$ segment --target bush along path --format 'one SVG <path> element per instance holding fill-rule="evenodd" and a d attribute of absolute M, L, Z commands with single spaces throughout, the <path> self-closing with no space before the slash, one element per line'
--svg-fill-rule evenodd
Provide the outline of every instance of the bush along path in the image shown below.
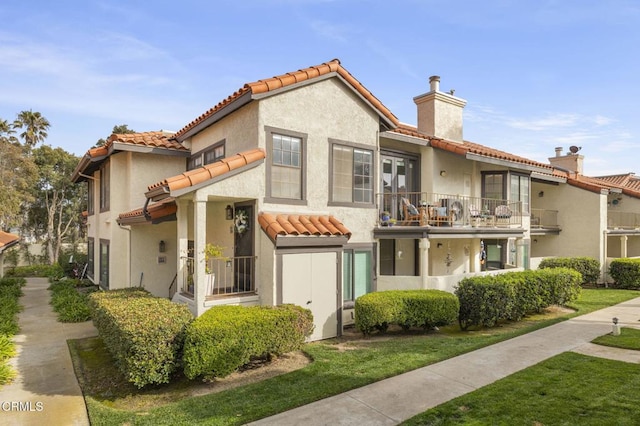
<path fill-rule="evenodd" d="M 15 377 L 15 371 L 9 363 L 9 361 L 16 353 L 13 337 L 18 331 L 17 313 L 22 309 L 18 299 L 23 295 L 22 288 L 26 281 L 24 278 L 9 278 L 0 279 L 0 386 L 7 384 Z"/>
<path fill-rule="evenodd" d="M 98 335 L 92 323 L 64 324 L 58 322 L 50 304 L 49 282 L 47 278 L 26 278 L 26 286 L 22 288 L 24 294 L 20 301 L 23 309 L 18 315 L 19 332 L 15 335 L 16 355 L 10 362 L 15 367 L 16 375 L 14 381 L 0 388 L 0 401 L 10 401 L 9 409 L 0 412 L 0 422 L 4 425 L 30 425 L 51 424 L 54 418 L 56 424 L 75 425 L 89 425 L 84 399 L 74 372 L 67 344 L 67 339 L 77 339 Z"/>

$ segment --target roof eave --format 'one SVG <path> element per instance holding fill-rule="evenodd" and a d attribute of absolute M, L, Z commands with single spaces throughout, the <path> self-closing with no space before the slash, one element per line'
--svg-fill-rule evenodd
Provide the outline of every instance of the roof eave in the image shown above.
<path fill-rule="evenodd" d="M 530 172 L 547 173 L 551 171 L 550 169 L 533 165 L 505 159 L 500 159 L 496 158 L 473 153 L 467 152 L 465 157 L 472 161 L 477 161 L 512 168 L 516 168 L 521 170 L 525 170 Z"/>
<path fill-rule="evenodd" d="M 247 91 L 238 97 L 232 100 L 232 101 L 198 123 L 188 130 L 181 134 L 176 134 L 175 139 L 182 144 L 183 141 L 196 134 L 247 104 L 252 100 L 252 96 L 251 91 Z"/>

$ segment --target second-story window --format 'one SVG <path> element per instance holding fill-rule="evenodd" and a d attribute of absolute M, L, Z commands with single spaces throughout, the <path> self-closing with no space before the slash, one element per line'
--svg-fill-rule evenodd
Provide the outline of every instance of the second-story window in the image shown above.
<path fill-rule="evenodd" d="M 88 215 L 93 215 L 95 212 L 95 182 L 92 178 L 87 181 L 88 186 L 87 189 L 87 200 L 88 204 L 87 207 L 87 211 Z"/>
<path fill-rule="evenodd" d="M 296 203 L 303 202 L 306 198 L 305 154 L 306 134 L 267 127 L 267 149 L 270 154 L 271 160 L 267 166 L 267 177 L 268 183 L 267 198 L 274 202 Z"/>
<path fill-rule="evenodd" d="M 200 151 L 194 154 L 188 159 L 187 166 L 187 170 L 192 170 L 225 158 L 225 140 L 221 140 L 223 141 L 218 142 L 212 146 Z"/>
<path fill-rule="evenodd" d="M 510 194 L 509 196 L 511 201 L 520 201 L 522 204 L 522 212 L 529 212 L 530 177 L 526 175 L 514 174 L 510 174 Z"/>
<path fill-rule="evenodd" d="M 373 203 L 373 183 L 374 179 L 373 172 L 373 151 L 363 147 L 346 145 L 339 143 L 332 143 L 331 154 L 331 202 L 339 203 L 369 204 Z"/>
<path fill-rule="evenodd" d="M 110 207 L 110 162 L 106 161 L 102 166 L 100 170 L 100 212 L 108 211 Z"/>

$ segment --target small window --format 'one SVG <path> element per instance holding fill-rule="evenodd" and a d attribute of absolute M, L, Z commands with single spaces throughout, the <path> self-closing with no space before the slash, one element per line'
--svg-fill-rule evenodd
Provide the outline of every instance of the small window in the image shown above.
<path fill-rule="evenodd" d="M 188 159 L 187 169 L 189 170 L 193 170 L 194 169 L 202 166 L 202 154 L 197 154 Z"/>
<path fill-rule="evenodd" d="M 110 241 L 100 239 L 100 272 L 99 285 L 106 289 L 109 289 L 109 251 Z"/>
<path fill-rule="evenodd" d="M 93 215 L 95 212 L 95 182 L 92 178 L 87 181 L 88 186 L 87 189 L 87 209 L 88 215 Z"/>
<path fill-rule="evenodd" d="M 110 194 L 110 162 L 106 161 L 102 166 L 100 170 L 100 212 L 108 211 L 110 207 L 110 200 L 109 202 Z"/>
<path fill-rule="evenodd" d="M 87 244 L 87 275 L 90 279 L 94 280 L 94 264 L 95 246 L 95 242 L 94 238 L 89 237 Z"/>
<path fill-rule="evenodd" d="M 204 156 L 204 164 L 210 164 L 221 159 L 225 158 L 225 147 L 224 142 L 218 144 L 211 149 L 207 151 L 205 151 Z"/>

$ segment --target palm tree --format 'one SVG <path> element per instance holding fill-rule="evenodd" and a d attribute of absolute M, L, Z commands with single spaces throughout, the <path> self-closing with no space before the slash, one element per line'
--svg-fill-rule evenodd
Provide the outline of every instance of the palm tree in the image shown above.
<path fill-rule="evenodd" d="M 48 135 L 47 131 L 50 126 L 49 121 L 38 112 L 34 112 L 31 110 L 20 112 L 13 124 L 13 128 L 24 128 L 24 132 L 19 135 L 24 139 L 26 147 L 33 147 L 38 143 L 44 141 Z"/>
<path fill-rule="evenodd" d="M 0 141 L 5 141 L 13 143 L 18 142 L 17 138 L 13 135 L 15 132 L 13 125 L 6 120 L 0 118 Z"/>

